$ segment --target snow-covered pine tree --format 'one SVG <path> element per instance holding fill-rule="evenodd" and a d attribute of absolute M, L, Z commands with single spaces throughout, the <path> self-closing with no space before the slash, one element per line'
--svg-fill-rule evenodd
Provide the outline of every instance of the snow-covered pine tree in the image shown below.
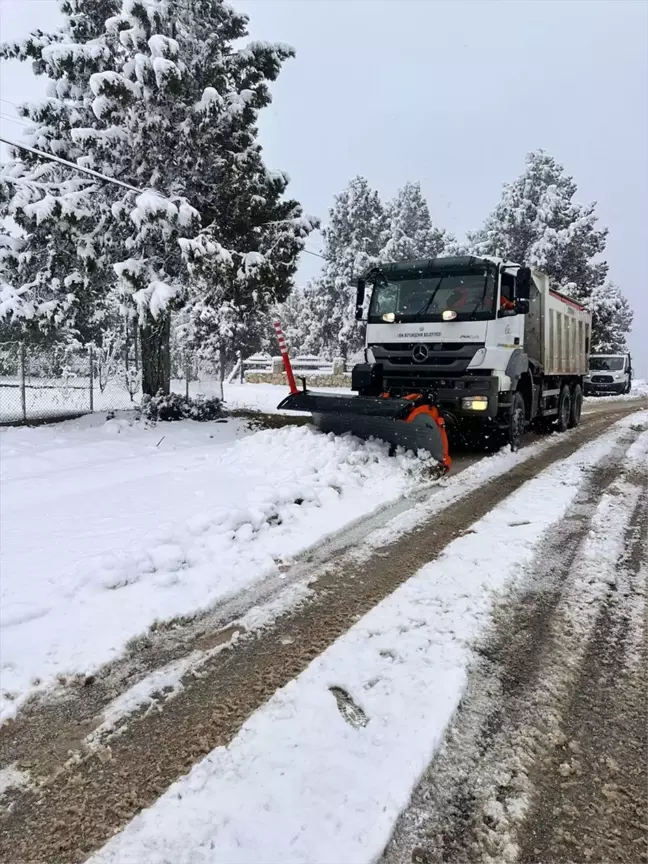
<path fill-rule="evenodd" d="M 444 254 L 448 246 L 454 239 L 444 230 L 433 226 L 427 202 L 422 193 L 420 183 L 408 181 L 386 206 L 389 237 L 381 253 L 381 261 L 399 261 L 423 258 L 433 258 Z"/>
<path fill-rule="evenodd" d="M 483 229 L 469 236 L 469 247 L 484 254 L 497 254 L 540 268 L 550 276 L 556 287 L 593 309 L 593 326 L 592 345 L 618 342 L 619 332 L 627 334 L 631 323 L 631 314 L 625 300 L 625 312 L 619 305 L 620 289 L 606 281 L 609 267 L 606 261 L 596 259 L 605 251 L 607 228 L 598 228 L 595 203 L 583 204 L 574 199 L 578 190 L 574 180 L 554 158 L 541 149 L 527 155 L 525 172 L 515 181 L 505 186 L 501 201 L 487 219 Z M 613 322 L 610 316 L 610 308 L 619 308 L 619 318 Z M 611 302 L 605 301 L 611 291 Z"/>
<path fill-rule="evenodd" d="M 1 307 L 14 319 L 47 320 L 79 332 L 77 309 L 90 309 L 100 320 L 102 303 L 112 290 L 120 294 L 123 312 L 139 319 L 144 391 L 169 391 L 169 324 L 171 310 L 190 304 L 196 339 L 222 350 L 223 340 L 239 333 L 264 306 L 287 295 L 299 250 L 311 225 L 294 201 L 282 200 L 288 178 L 265 168 L 257 140 L 257 113 L 271 101 L 268 87 L 293 49 L 264 43 L 236 44 L 246 33 L 247 18 L 220 0 L 185 0 L 181 5 L 161 0 L 62 0 L 63 27 L 55 34 L 36 33 L 19 45 L 3 46 L 2 56 L 32 61 L 35 72 L 51 79 L 45 103 L 24 106 L 21 113 L 35 124 L 29 144 L 144 190 L 139 194 L 82 178 L 72 169 L 42 162 L 38 157 L 15 153 L 5 171 L 0 216 L 11 215 L 23 231 L 19 248 L 4 256 Z M 188 289 L 187 262 L 195 278 Z"/>
<path fill-rule="evenodd" d="M 573 283 L 573 290 L 582 298 L 589 296 L 594 287 L 603 283 L 607 274 L 607 262 L 594 262 L 594 257 L 605 251 L 607 229 L 598 228 L 594 204 L 584 205 L 574 200 L 578 186 L 558 162 L 543 150 L 527 154 L 525 171 L 513 183 L 505 185 L 501 200 L 487 219 L 483 229 L 469 236 L 471 244 L 484 254 L 499 254 L 545 270 L 560 287 Z"/>
<path fill-rule="evenodd" d="M 310 335 L 309 346 L 316 353 L 349 357 L 362 346 L 362 329 L 354 319 L 355 293 L 354 280 L 374 262 L 378 261 L 387 238 L 388 223 L 384 207 L 377 192 L 371 188 L 365 177 L 357 176 L 351 180 L 347 187 L 334 198 L 334 204 L 329 213 L 329 224 L 323 229 L 325 262 L 322 275 L 312 282 L 305 293 L 304 313 L 308 315 L 307 331 Z"/>
<path fill-rule="evenodd" d="M 608 281 L 602 285 L 595 287 L 588 301 L 593 314 L 591 353 L 621 353 L 627 351 L 626 335 L 630 330 L 633 318 L 633 313 L 627 300 L 615 283 Z"/>

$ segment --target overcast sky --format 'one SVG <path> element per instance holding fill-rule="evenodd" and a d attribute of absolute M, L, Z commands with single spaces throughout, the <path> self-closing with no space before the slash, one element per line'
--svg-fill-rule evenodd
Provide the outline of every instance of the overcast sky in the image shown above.
<path fill-rule="evenodd" d="M 274 102 L 261 119 L 261 137 L 269 166 L 287 170 L 293 180 L 289 191 L 312 213 L 325 219 L 333 197 L 355 174 L 362 173 L 386 198 L 407 180 L 420 180 L 436 222 L 460 236 L 481 224 L 500 196 L 502 182 L 513 180 L 523 169 L 525 152 L 542 146 L 558 159 L 576 179 L 581 200 L 597 201 L 601 223 L 610 228 L 607 252 L 611 275 L 630 299 L 636 315 L 631 344 L 638 373 L 648 375 L 648 5 L 645 0 L 451 0 L 234 0 L 233 5 L 249 14 L 252 37 L 287 42 L 297 49 L 297 59 L 288 62 L 274 88 Z M 57 0 L 0 0 L 0 39 L 13 39 L 36 27 L 46 29 L 56 22 Z M 36 97 L 43 91 L 27 69 L 4 64 L 0 81 L 1 114 L 15 113 L 10 103 Z M 301 280 L 318 271 L 318 258 L 304 256 Z M 19 137 L 22 127 L 0 115 L 2 133 Z"/>

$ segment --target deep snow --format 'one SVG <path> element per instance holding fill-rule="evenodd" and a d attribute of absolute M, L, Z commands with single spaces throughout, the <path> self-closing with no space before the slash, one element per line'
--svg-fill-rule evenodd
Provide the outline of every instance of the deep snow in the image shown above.
<path fill-rule="evenodd" d="M 162 423 L 152 427 L 121 416 L 106 422 L 96 415 L 53 426 L 3 429 L 0 435 L 0 476 L 2 484 L 2 532 L 0 602 L 0 719 L 8 718 L 32 690 L 52 684 L 61 675 L 83 674 L 120 655 L 128 640 L 144 632 L 153 622 L 193 613 L 276 572 L 280 562 L 401 494 L 421 479 L 423 463 L 410 453 L 389 459 L 387 445 L 325 435 L 305 426 L 250 433 L 241 421 Z"/>
<path fill-rule="evenodd" d="M 435 562 L 428 565 L 377 606 L 249 718 L 229 747 L 218 747 L 90 859 L 90 864 L 120 864 L 144 860 L 149 864 L 201 862 L 239 864 L 246 862 L 372 862 L 379 856 L 412 789 L 437 748 L 464 691 L 473 643 L 489 622 L 493 597 L 520 579 L 541 545 L 543 532 L 563 517 L 585 479 L 585 471 L 611 451 L 622 429 L 638 421 L 637 414 L 620 422 L 613 430 L 538 475 L 474 525 L 471 532 L 456 539 Z M 330 688 L 342 688 L 354 702 L 345 719 Z M 647 432 L 632 457 L 645 460 L 648 444 Z M 616 505 L 628 517 L 634 500 Z"/>

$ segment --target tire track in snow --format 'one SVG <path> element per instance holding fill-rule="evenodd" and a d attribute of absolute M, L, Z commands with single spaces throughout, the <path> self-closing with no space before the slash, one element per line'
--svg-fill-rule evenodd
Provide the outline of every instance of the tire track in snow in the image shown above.
<path fill-rule="evenodd" d="M 467 693 L 440 750 L 422 778 L 385 851 L 382 864 L 456 862 L 533 862 L 588 860 L 563 841 L 573 835 L 557 826 L 550 793 L 558 779 L 570 784 L 581 769 L 568 734 L 570 705 L 582 698 L 589 654 L 616 595 L 634 580 L 631 602 L 625 598 L 615 607 L 636 647 L 638 630 L 637 605 L 645 598 L 631 564 L 639 559 L 637 532 L 645 519 L 646 477 L 641 473 L 642 487 L 617 475 L 628 440 L 601 465 L 547 543 L 523 586 L 499 606 L 491 636 L 477 648 L 482 659 L 473 668 Z M 575 813 L 567 803 L 564 822 Z M 536 826 L 546 827 L 536 844 Z M 610 860 L 639 860 L 631 855 Z M 632 511 L 629 529 L 623 519 Z"/>
<path fill-rule="evenodd" d="M 648 859 L 648 642 L 642 619 L 646 609 L 646 583 L 648 575 L 648 481 L 643 475 L 643 492 L 635 508 L 625 536 L 625 550 L 619 561 L 615 580 L 610 581 L 568 706 L 561 723 L 566 743 L 556 748 L 552 759 L 535 777 L 532 805 L 521 834 L 519 860 L 525 864 L 601 860 L 631 864 Z"/>
<path fill-rule="evenodd" d="M 600 417 L 503 475 L 495 478 L 434 515 L 428 521 L 375 552 L 374 556 L 362 561 L 339 560 L 323 570 L 308 599 L 278 619 L 271 631 L 241 638 L 231 650 L 221 652 L 202 669 L 199 677 L 183 681 L 184 689 L 161 711 L 142 714 L 112 743 L 110 753 L 81 755 L 65 768 L 60 764 L 37 790 L 18 791 L 0 829 L 0 860 L 61 861 L 81 860 L 146 806 L 208 751 L 231 740 L 248 716 L 278 689 L 293 678 L 358 619 L 425 564 L 434 559 L 448 543 L 543 469 L 572 453 L 607 429 L 610 416 Z M 47 725 L 36 731 L 45 738 L 59 731 Z M 73 702 L 66 704 L 64 719 L 75 718 Z M 616 418 L 632 412 L 628 409 L 616 412 Z"/>

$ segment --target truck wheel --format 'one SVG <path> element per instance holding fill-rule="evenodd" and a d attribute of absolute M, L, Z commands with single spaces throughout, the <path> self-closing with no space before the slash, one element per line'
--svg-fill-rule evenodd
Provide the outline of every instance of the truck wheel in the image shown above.
<path fill-rule="evenodd" d="M 623 394 L 629 394 L 631 391 L 631 382 L 629 381 L 626 385 L 623 392 L 625 393 Z"/>
<path fill-rule="evenodd" d="M 569 428 L 572 406 L 572 401 L 570 389 L 568 385 L 564 385 L 560 393 L 558 403 L 557 431 L 564 432 Z"/>
<path fill-rule="evenodd" d="M 580 384 L 576 384 L 571 394 L 571 405 L 569 425 L 570 429 L 580 425 L 583 401 L 583 396 L 582 389 Z"/>
<path fill-rule="evenodd" d="M 525 405 L 523 397 L 521 393 L 517 392 L 514 395 L 510 411 L 508 437 L 510 445 L 511 451 L 516 452 L 520 446 L 520 440 L 525 428 Z"/>

